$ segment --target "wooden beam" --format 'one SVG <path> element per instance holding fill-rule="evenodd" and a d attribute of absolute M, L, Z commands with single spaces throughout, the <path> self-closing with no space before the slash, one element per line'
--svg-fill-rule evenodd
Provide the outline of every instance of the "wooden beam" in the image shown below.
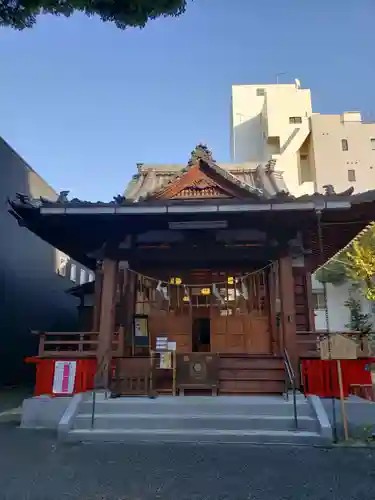
<path fill-rule="evenodd" d="M 294 371 L 297 377 L 299 372 L 298 364 L 297 338 L 295 316 L 295 296 L 292 260 L 290 256 L 285 256 L 279 259 L 280 292 L 281 304 L 281 327 L 283 338 L 283 343 L 288 352 Z"/>
<path fill-rule="evenodd" d="M 115 322 L 117 272 L 118 264 L 116 261 L 105 259 L 103 262 L 103 283 L 101 297 L 101 302 L 99 328 L 99 334 L 97 356 L 97 366 L 96 387 L 108 389 L 109 385 L 109 381 L 112 355 L 112 344 Z"/>
<path fill-rule="evenodd" d="M 203 247 L 181 246 L 172 246 L 169 248 L 139 248 L 128 251 L 119 252 L 117 258 L 120 260 L 127 260 L 131 262 L 148 263 L 146 262 L 165 263 L 177 262 L 180 266 L 186 262 L 207 262 L 212 263 L 217 262 L 230 261 L 237 262 L 238 260 L 253 261 L 267 261 L 277 259 L 280 253 L 280 249 L 267 247 L 224 247 L 213 245 L 201 246 Z"/>

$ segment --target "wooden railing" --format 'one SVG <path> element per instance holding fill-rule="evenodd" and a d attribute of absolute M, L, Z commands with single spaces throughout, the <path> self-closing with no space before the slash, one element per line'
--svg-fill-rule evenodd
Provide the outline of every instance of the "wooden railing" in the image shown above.
<path fill-rule="evenodd" d="M 99 332 L 53 332 L 35 331 L 32 333 L 39 335 L 39 349 L 38 353 L 39 357 L 47 358 L 66 357 L 75 357 L 79 358 L 86 357 L 95 357 L 97 352 Z M 114 334 L 112 342 L 112 357 L 118 357 L 123 355 L 124 337 L 124 333 L 122 329 Z"/>
<path fill-rule="evenodd" d="M 375 390 L 373 385 L 371 384 L 351 384 L 350 387 L 350 393 L 361 398 L 369 400 L 375 402 Z"/>
<path fill-rule="evenodd" d="M 297 339 L 298 353 L 300 358 L 315 358 L 319 357 L 319 352 L 318 345 L 320 340 L 329 335 L 339 333 L 356 341 L 358 346 L 357 351 L 358 358 L 363 358 L 371 356 L 371 348 L 369 338 L 365 335 L 361 334 L 358 332 L 330 332 L 330 333 L 319 331 L 315 332 L 297 332 Z"/>

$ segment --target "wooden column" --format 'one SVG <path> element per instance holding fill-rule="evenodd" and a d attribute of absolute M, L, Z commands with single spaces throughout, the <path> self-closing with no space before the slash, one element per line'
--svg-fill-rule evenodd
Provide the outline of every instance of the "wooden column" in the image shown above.
<path fill-rule="evenodd" d="M 121 285 L 120 308 L 120 323 L 124 333 L 124 343 L 120 346 L 119 355 L 123 356 L 131 354 L 125 350 L 128 345 L 129 339 L 131 334 L 129 332 L 129 327 L 132 331 L 132 324 L 134 312 L 133 308 L 129 301 L 130 289 L 130 283 L 134 274 L 130 272 L 128 266 L 128 262 L 121 262 L 119 270 L 119 274 L 121 277 Z M 129 320 L 129 315 L 131 316 L 131 320 Z"/>
<path fill-rule="evenodd" d="M 297 341 L 295 317 L 295 296 L 292 260 L 289 256 L 285 256 L 279 259 L 280 292 L 281 306 L 281 329 L 283 337 L 283 345 L 287 350 L 294 370 L 297 377 L 298 377 L 298 360 Z"/>
<path fill-rule="evenodd" d="M 92 321 L 92 332 L 98 332 L 100 327 L 100 321 L 101 299 L 102 294 L 103 274 L 102 265 L 98 263 L 95 275 L 95 281 L 94 286 L 95 284 L 94 295 L 94 303 Z"/>
<path fill-rule="evenodd" d="M 110 370 L 112 355 L 112 344 L 115 322 L 116 298 L 117 272 L 118 264 L 115 260 L 105 259 L 103 262 L 103 282 L 101 296 L 100 318 L 99 325 L 99 339 L 97 351 L 97 369 L 96 386 L 102 388 L 108 388 Z"/>
<path fill-rule="evenodd" d="M 277 318 L 276 304 L 277 292 L 276 288 L 277 284 L 274 265 L 270 269 L 267 276 L 268 294 L 269 306 L 268 310 L 269 318 L 269 323 L 271 338 L 271 350 L 272 354 L 279 354 L 280 350 L 280 340 L 278 335 Z"/>
<path fill-rule="evenodd" d="M 308 312 L 309 324 L 309 331 L 311 332 L 315 332 L 315 317 L 313 300 L 312 285 L 311 274 L 309 270 L 305 269 L 306 272 L 305 277 L 307 301 Z"/>

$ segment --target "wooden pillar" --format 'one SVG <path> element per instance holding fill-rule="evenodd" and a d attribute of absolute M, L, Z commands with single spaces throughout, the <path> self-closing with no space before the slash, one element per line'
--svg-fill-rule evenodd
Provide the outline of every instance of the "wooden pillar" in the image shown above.
<path fill-rule="evenodd" d="M 98 265 L 95 273 L 94 294 L 94 302 L 92 322 L 92 332 L 98 332 L 100 327 L 100 321 L 101 299 L 102 295 L 103 275 L 102 264 Z"/>
<path fill-rule="evenodd" d="M 308 310 L 309 330 L 311 332 L 315 332 L 315 317 L 313 300 L 312 285 L 311 274 L 309 270 L 305 269 L 306 275 L 305 273 L 306 292 L 307 306 Z"/>
<path fill-rule="evenodd" d="M 272 354 L 280 354 L 280 341 L 278 333 L 276 302 L 277 296 L 277 281 L 275 273 L 275 265 L 273 265 L 269 270 L 267 278 L 269 306 L 268 310 L 269 318 L 269 323 L 271 338 L 271 350 Z"/>
<path fill-rule="evenodd" d="M 130 331 L 132 331 L 132 320 L 134 312 L 129 302 L 130 290 L 130 283 L 134 274 L 129 271 L 128 262 L 123 261 L 120 265 L 119 271 L 121 282 L 120 309 L 120 322 L 122 329 L 124 333 L 124 340 L 119 350 L 119 355 L 122 356 L 129 355 L 129 352 L 126 352 L 126 344 L 129 345 L 129 339 L 131 335 Z M 129 319 L 129 315 L 131 315 L 131 320 Z"/>
<path fill-rule="evenodd" d="M 97 352 L 97 366 L 96 387 L 103 388 L 108 388 L 112 354 L 112 344 L 115 322 L 116 300 L 117 270 L 119 265 L 115 260 L 105 259 L 103 262 L 103 280 L 101 296 L 100 318 L 99 323 L 99 334 Z"/>
<path fill-rule="evenodd" d="M 281 308 L 281 329 L 283 337 L 283 345 L 287 350 L 294 370 L 297 377 L 298 377 L 298 359 L 297 340 L 295 314 L 295 296 L 292 260 L 289 256 L 280 257 L 279 264 L 280 290 Z"/>

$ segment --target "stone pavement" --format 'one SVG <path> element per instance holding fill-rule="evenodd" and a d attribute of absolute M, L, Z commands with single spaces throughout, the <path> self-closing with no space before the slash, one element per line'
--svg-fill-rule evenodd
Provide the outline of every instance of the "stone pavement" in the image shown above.
<path fill-rule="evenodd" d="M 363 449 L 334 449 L 328 450 L 316 448 L 260 447 L 221 445 L 196 446 L 190 445 L 123 445 L 119 444 L 65 445 L 57 443 L 54 434 L 49 432 L 21 430 L 10 424 L 0 424 L 0 500 L 61 500 L 66 499 L 95 500 L 324 500 L 373 500 L 375 496 L 375 450 Z"/>
<path fill-rule="evenodd" d="M 21 406 L 24 399 L 32 394 L 32 389 L 28 387 L 3 388 L 2 388 L 0 386 L 0 413 L 7 411 L 11 409 L 16 408 Z"/>

